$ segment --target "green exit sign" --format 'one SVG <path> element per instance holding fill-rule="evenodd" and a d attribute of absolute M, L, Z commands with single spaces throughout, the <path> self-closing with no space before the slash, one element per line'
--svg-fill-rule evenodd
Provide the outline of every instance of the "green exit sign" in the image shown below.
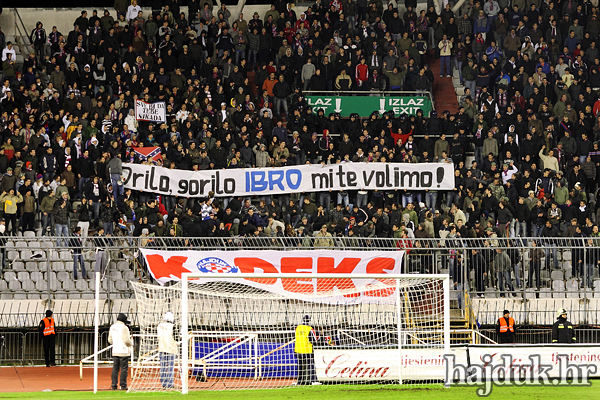
<path fill-rule="evenodd" d="M 422 110 L 425 117 L 429 117 L 432 109 L 432 104 L 430 98 L 425 96 L 318 96 L 312 95 L 306 97 L 308 103 L 315 112 L 319 109 L 323 109 L 326 115 L 334 112 L 339 113 L 343 117 L 348 117 L 355 112 L 362 117 L 368 117 L 373 112 L 378 110 L 381 114 L 388 111 L 393 111 L 396 116 L 401 114 L 416 115 L 418 110 Z"/>

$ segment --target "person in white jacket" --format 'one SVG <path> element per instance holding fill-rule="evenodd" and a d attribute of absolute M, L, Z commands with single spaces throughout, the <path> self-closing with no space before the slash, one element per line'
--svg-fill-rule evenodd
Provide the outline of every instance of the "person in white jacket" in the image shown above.
<path fill-rule="evenodd" d="M 177 344 L 173 337 L 174 317 L 171 312 L 164 313 L 164 322 L 160 323 L 157 328 L 158 344 L 158 348 L 160 360 L 160 380 L 163 388 L 174 388 L 174 362 L 178 349 Z"/>
<path fill-rule="evenodd" d="M 127 316 L 122 313 L 118 313 L 117 322 L 110 326 L 108 342 L 113 345 L 112 349 L 113 361 L 113 368 L 111 376 L 111 390 L 117 390 L 119 381 L 119 369 L 120 371 L 120 386 L 121 390 L 128 390 L 127 384 L 128 364 L 129 358 L 133 343 L 129 329 L 125 323 L 127 322 Z"/>
<path fill-rule="evenodd" d="M 141 7 L 137 4 L 137 0 L 133 0 L 131 5 L 129 5 L 126 14 L 126 20 L 129 22 L 133 21 L 137 17 L 139 12 L 142 11 Z"/>

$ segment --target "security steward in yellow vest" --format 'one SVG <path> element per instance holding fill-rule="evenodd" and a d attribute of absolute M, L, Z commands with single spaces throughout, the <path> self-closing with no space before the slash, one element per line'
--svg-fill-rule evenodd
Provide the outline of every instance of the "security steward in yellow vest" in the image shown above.
<path fill-rule="evenodd" d="M 298 376 L 297 385 L 320 385 L 321 383 L 317 382 L 316 372 L 314 358 L 313 346 L 319 341 L 313 328 L 309 325 L 310 321 L 310 315 L 305 315 L 301 324 L 296 327 L 295 334 L 295 353 L 298 360 Z"/>
<path fill-rule="evenodd" d="M 563 307 L 557 311 L 557 321 L 553 324 L 552 335 L 552 343 L 576 343 L 576 339 L 572 323 L 567 320 L 567 312 Z"/>
<path fill-rule="evenodd" d="M 55 338 L 56 334 L 55 329 L 55 322 L 53 316 L 52 318 L 53 312 L 50 310 L 46 310 L 46 317 L 42 319 L 39 325 L 39 331 L 42 335 L 44 354 L 46 367 L 56 366 L 55 361 Z"/>
<path fill-rule="evenodd" d="M 503 310 L 503 317 L 499 318 L 497 323 L 496 330 L 499 339 L 499 343 L 515 343 L 515 334 L 516 330 L 514 318 L 510 317 L 510 312 L 507 310 Z"/>

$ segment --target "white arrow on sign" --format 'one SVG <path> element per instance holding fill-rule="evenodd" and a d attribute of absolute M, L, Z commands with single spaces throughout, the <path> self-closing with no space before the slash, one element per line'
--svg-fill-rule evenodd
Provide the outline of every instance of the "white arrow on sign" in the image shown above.
<path fill-rule="evenodd" d="M 385 99 L 380 99 L 380 108 L 379 112 L 382 114 L 385 113 L 386 109 L 385 111 Z"/>
<path fill-rule="evenodd" d="M 340 98 L 336 98 L 335 100 L 336 104 L 336 108 L 333 110 L 337 113 L 341 112 L 342 111 L 341 107 L 341 103 L 342 99 Z"/>

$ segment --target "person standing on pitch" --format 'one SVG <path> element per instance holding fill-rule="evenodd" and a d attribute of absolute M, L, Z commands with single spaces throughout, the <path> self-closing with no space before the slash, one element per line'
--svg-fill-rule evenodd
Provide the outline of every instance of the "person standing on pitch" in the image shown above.
<path fill-rule="evenodd" d="M 319 341 L 313 328 L 309 325 L 310 321 L 310 315 L 305 315 L 301 324 L 296 327 L 295 334 L 295 351 L 298 362 L 298 376 L 297 385 L 320 385 L 321 383 L 317 382 L 313 346 Z"/>
<path fill-rule="evenodd" d="M 174 362 L 178 347 L 176 342 L 173 337 L 174 317 L 171 312 L 164 313 L 164 322 L 160 323 L 157 328 L 158 342 L 158 348 L 160 360 L 160 380 L 163 388 L 174 388 Z"/>
<path fill-rule="evenodd" d="M 557 321 L 553 324 L 552 335 L 552 343 L 564 343 L 568 344 L 575 343 L 576 339 L 573 328 L 572 323 L 567 320 L 567 312 L 564 308 L 560 308 L 557 312 Z"/>
<path fill-rule="evenodd" d="M 50 310 L 46 310 L 46 317 L 42 319 L 39 325 L 39 331 L 43 336 L 43 343 L 44 355 L 46 367 L 56 366 L 55 361 L 55 322 L 53 316 L 52 318 L 53 312 Z"/>
<path fill-rule="evenodd" d="M 130 354 L 133 344 L 129 329 L 126 324 L 127 320 L 127 316 L 123 313 L 118 313 L 117 322 L 110 326 L 108 342 L 113 345 L 112 349 L 113 361 L 113 368 L 111 376 L 111 389 L 117 391 L 119 379 L 119 369 L 120 371 L 120 386 L 121 390 L 128 390 L 127 384 L 128 364 Z"/>
<path fill-rule="evenodd" d="M 516 328 L 514 318 L 510 317 L 510 313 L 507 309 L 503 311 L 503 316 L 499 318 L 497 324 L 496 329 L 499 339 L 499 343 L 515 343 L 515 334 Z"/>

